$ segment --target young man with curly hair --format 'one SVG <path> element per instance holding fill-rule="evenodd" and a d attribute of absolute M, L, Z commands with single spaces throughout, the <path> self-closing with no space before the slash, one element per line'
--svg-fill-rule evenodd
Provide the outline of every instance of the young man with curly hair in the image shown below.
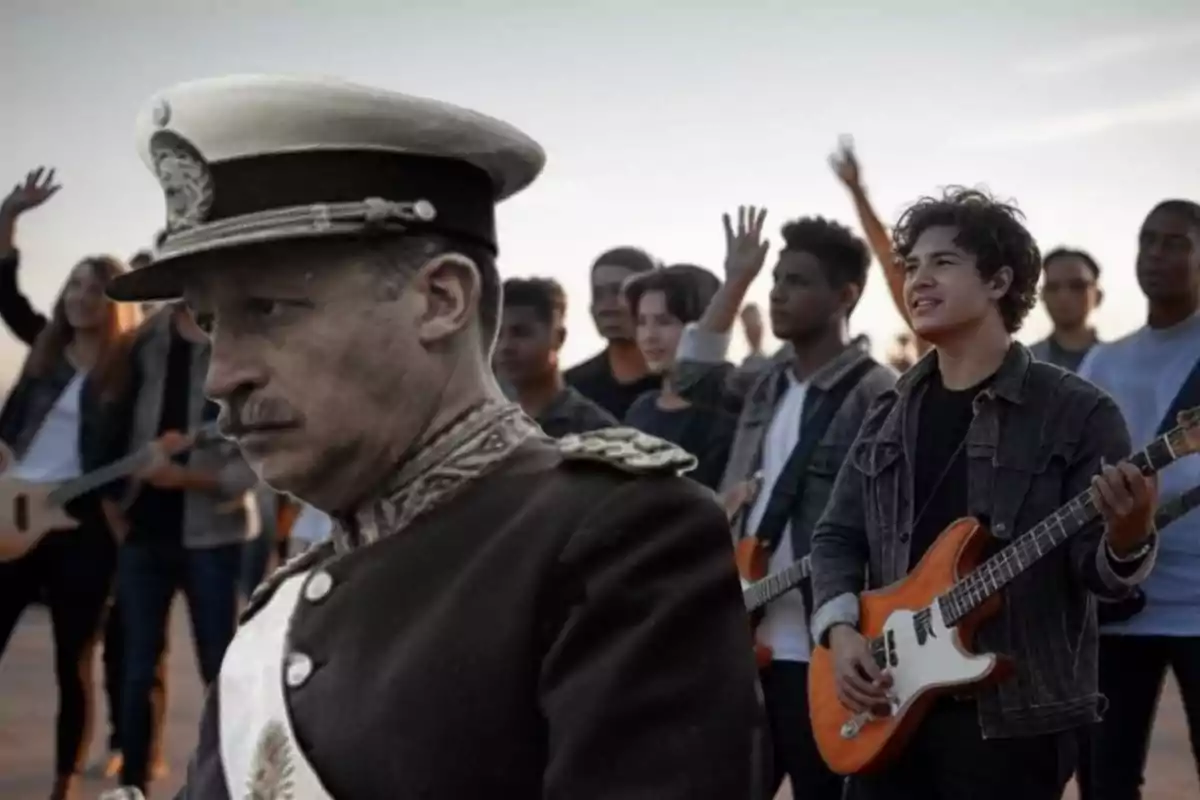
<path fill-rule="evenodd" d="M 1098 720 L 1096 616 L 1091 595 L 1121 596 L 1150 572 L 1158 544 L 1151 522 L 1156 502 L 1155 484 L 1126 462 L 1131 440 L 1120 411 L 1108 395 L 1062 368 L 1035 360 L 1013 337 L 1033 304 L 1042 260 L 1017 210 L 975 190 L 953 189 L 940 198 L 925 198 L 906 211 L 894 230 L 895 250 L 905 265 L 904 298 L 916 333 L 934 348 L 874 403 L 840 472 L 828 506 L 813 535 L 814 637 L 833 652 L 839 700 L 855 713 L 885 702 L 890 680 L 868 652 L 866 640 L 857 629 L 860 591 L 892 585 L 906 577 L 950 522 L 969 515 L 983 520 L 1002 547 L 1090 487 L 1105 521 L 1079 533 L 1002 590 L 1002 610 L 978 629 L 974 649 L 1008 655 L 1015 669 L 1010 677 L 983 690 L 936 700 L 897 760 L 880 772 L 850 778 L 851 800 L 1059 799 L 1074 769 L 1078 728 Z"/>
<path fill-rule="evenodd" d="M 754 536 L 766 547 L 770 573 L 776 573 L 808 555 L 811 531 L 827 502 L 838 470 L 873 398 L 895 383 L 895 373 L 873 360 L 862 338 L 848 335 L 848 318 L 862 295 L 869 262 L 866 244 L 842 225 L 816 216 L 789 221 L 782 229 L 783 245 L 773 269 L 769 317 L 774 335 L 790 347 L 791 358 L 772 359 L 765 368 L 741 370 L 724 361 L 731 329 L 750 285 L 764 266 L 769 245 L 761 236 L 767 210 L 740 207 L 736 227 L 726 215 L 726 278 L 698 322 L 685 327 L 670 384 L 681 396 L 698 405 L 726 405 L 740 413 L 721 488 L 738 538 Z M 808 586 L 802 585 L 767 606 L 757 636 L 773 652 L 761 673 L 773 747 L 773 769 L 765 770 L 769 796 L 773 796 L 787 774 L 796 796 L 818 800 L 840 800 L 844 782 L 823 763 L 812 735 L 806 689 L 812 643 L 808 623 Z"/>

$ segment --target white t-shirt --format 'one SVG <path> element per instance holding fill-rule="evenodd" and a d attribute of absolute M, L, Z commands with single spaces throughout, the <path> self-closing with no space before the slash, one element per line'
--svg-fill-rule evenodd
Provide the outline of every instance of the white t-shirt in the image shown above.
<path fill-rule="evenodd" d="M 78 371 L 59 396 L 54 406 L 50 409 L 21 460 L 14 467 L 10 476 L 33 483 L 58 483 L 78 477 L 83 473 L 79 452 L 80 400 L 84 374 Z"/>
<path fill-rule="evenodd" d="M 776 482 L 799 441 L 801 424 L 808 384 L 799 381 L 787 371 L 788 388 L 778 403 L 765 435 L 762 454 L 762 485 L 747 519 L 747 533 L 753 534 L 761 523 Z M 807 612 L 802 593 L 796 588 L 780 597 L 767 606 L 758 634 L 760 641 L 773 649 L 774 660 L 806 662 L 812 657 Z M 779 572 L 794 562 L 790 521 L 784 528 L 778 545 L 771 557 L 769 567 L 771 573 Z"/>

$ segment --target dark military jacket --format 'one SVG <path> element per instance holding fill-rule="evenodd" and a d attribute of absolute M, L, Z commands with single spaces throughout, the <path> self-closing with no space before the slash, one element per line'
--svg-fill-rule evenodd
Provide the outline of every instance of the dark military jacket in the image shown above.
<path fill-rule="evenodd" d="M 288 785 L 300 758 L 312 767 L 328 796 L 344 800 L 503 798 L 721 800 L 755 797 L 761 716 L 751 644 L 724 514 L 707 490 L 674 473 L 692 458 L 672 445 L 624 428 L 550 442 L 519 412 L 475 433 L 470 447 L 451 448 L 395 493 L 337 524 L 333 539 L 282 568 L 253 598 L 204 710 L 198 745 L 179 798 L 302 797 Z M 298 574 L 304 585 L 286 610 L 286 652 L 264 655 L 270 684 L 282 690 L 294 737 L 260 732 L 239 701 L 226 698 L 226 675 L 236 673 L 256 617 L 270 615 L 275 597 Z M 244 774 L 226 775 L 223 750 L 240 760 L 253 754 L 254 766 Z"/>

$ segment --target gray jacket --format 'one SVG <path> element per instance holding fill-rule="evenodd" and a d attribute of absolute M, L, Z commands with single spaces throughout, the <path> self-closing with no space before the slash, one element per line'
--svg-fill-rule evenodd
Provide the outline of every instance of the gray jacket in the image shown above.
<path fill-rule="evenodd" d="M 189 468 L 216 473 L 221 489 L 216 493 L 191 491 L 185 494 L 182 540 L 187 548 L 204 548 L 251 540 L 259 534 L 260 523 L 254 489 L 258 482 L 257 477 L 242 458 L 235 444 L 223 439 L 191 450 L 184 462 Z M 126 400 L 109 410 L 114 439 L 108 460 L 113 460 L 138 449 L 156 438 L 161 417 L 171 332 L 171 310 L 167 307 L 149 318 L 139 331 L 132 352 L 135 376 Z M 208 366 L 208 345 L 193 345 L 188 416 L 190 431 L 216 419 L 216 408 L 204 398 L 202 390 Z M 126 508 L 136 497 L 126 490 L 123 498 Z"/>
<path fill-rule="evenodd" d="M 723 492 L 754 475 L 761 467 L 764 442 L 772 417 L 786 387 L 785 374 L 790 364 L 790 349 L 771 358 L 763 368 L 735 367 L 724 359 L 730 336 L 704 331 L 690 324 L 681 337 L 671 385 L 693 404 L 726 409 L 739 415 L 734 440 L 719 491 Z M 867 409 L 876 396 L 894 385 L 897 375 L 887 367 L 876 363 L 857 383 L 831 421 L 813 453 L 804 484 L 803 495 L 791 519 L 793 541 L 798 537 L 808 538 L 826 506 L 837 473 L 858 431 Z M 818 410 L 828 391 L 856 365 L 873 359 L 858 339 L 810 378 L 811 401 L 805 403 L 802 425 Z M 733 532 L 739 537 L 749 532 L 740 529 Z"/>

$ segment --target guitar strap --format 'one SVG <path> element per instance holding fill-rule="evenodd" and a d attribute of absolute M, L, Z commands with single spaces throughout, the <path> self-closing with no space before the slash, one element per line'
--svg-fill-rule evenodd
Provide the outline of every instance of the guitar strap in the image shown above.
<path fill-rule="evenodd" d="M 817 445 L 824 436 L 835 415 L 855 386 L 875 364 L 870 358 L 865 358 L 846 372 L 840 381 L 820 396 L 816 410 L 803 422 L 799 440 L 774 485 L 763 516 L 753 535 L 766 546 L 768 553 L 774 552 L 804 493 L 807 471 Z M 806 545 L 803 552 L 794 552 L 793 557 L 798 559 L 807 554 Z"/>
<path fill-rule="evenodd" d="M 1182 384 L 1179 390 L 1160 423 L 1155 435 L 1159 437 L 1176 426 L 1178 414 L 1187 409 L 1200 405 L 1200 360 L 1198 360 Z"/>

